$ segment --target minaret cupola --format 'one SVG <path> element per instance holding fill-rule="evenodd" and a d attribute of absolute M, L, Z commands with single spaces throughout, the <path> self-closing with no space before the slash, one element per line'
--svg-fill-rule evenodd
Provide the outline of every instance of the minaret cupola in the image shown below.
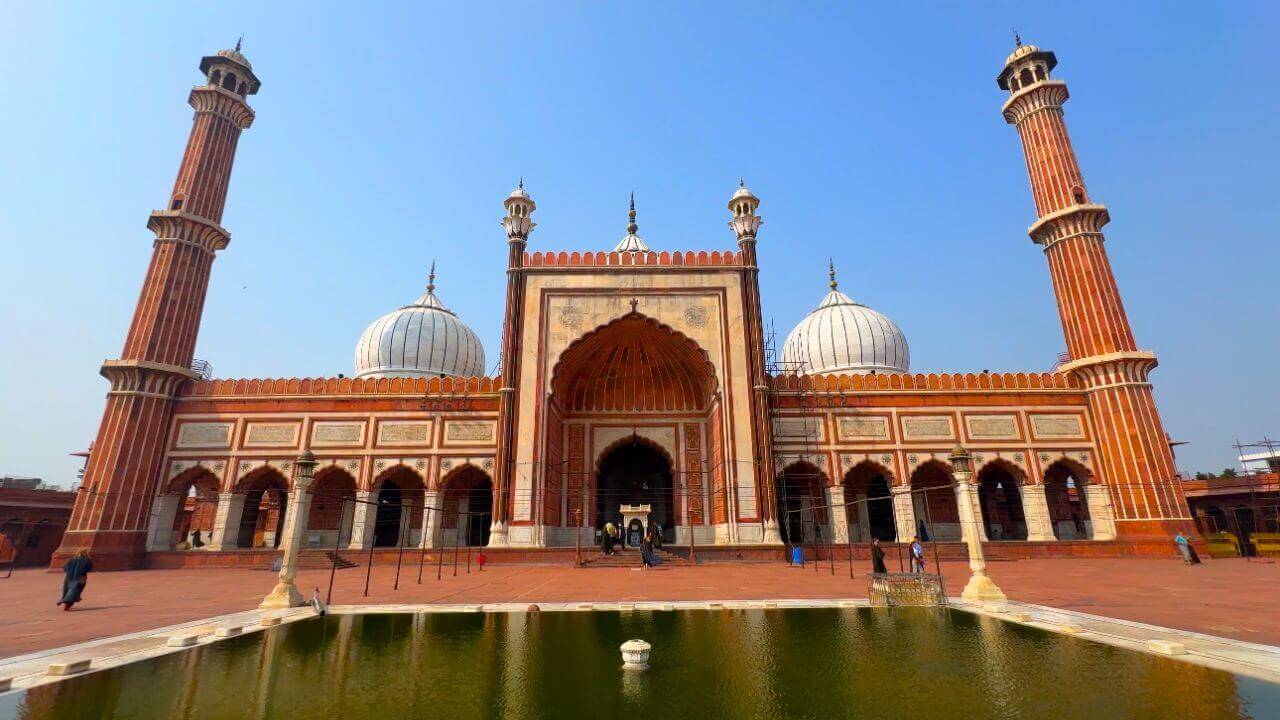
<path fill-rule="evenodd" d="M 1051 71 L 1058 65 L 1054 52 L 1044 50 L 1034 45 L 1023 45 L 1019 36 L 1015 34 L 1015 49 L 1007 58 L 1003 69 L 996 79 L 999 87 L 1012 93 L 1016 93 L 1036 83 L 1049 80 Z"/>
<path fill-rule="evenodd" d="M 243 98 L 257 93 L 261 84 L 252 69 L 252 65 L 241 52 L 242 39 L 237 41 L 235 48 L 217 52 L 213 55 L 202 58 L 199 69 L 205 74 L 208 87 L 219 87 Z"/>

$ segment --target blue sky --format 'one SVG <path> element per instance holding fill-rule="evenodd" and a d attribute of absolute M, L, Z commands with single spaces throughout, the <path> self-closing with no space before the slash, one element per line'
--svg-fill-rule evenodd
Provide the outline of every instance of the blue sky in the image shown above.
<path fill-rule="evenodd" d="M 492 363 L 498 352 L 505 277 L 500 202 L 522 174 L 540 207 L 530 249 L 609 249 L 625 231 L 627 194 L 636 191 L 641 235 L 656 249 L 733 248 L 724 205 L 741 174 L 763 201 L 760 246 L 765 313 L 782 337 L 824 293 L 827 257 L 836 259 L 842 290 L 894 318 L 906 332 L 916 371 L 1046 370 L 1064 346 L 1044 258 L 1024 233 L 1035 217 L 1016 134 L 999 116 L 1004 95 L 993 82 L 1018 28 L 1025 40 L 1056 51 L 1073 96 L 1066 116 L 1092 197 L 1109 205 L 1108 248 L 1140 345 L 1158 352 L 1157 399 L 1185 470 L 1218 469 L 1232 463 L 1232 440 L 1280 433 L 1276 322 L 1278 113 L 1274 41 L 1280 15 L 1276 3 L 927 3 L 835 3 L 159 4 L 10 4 L 0 34 L 7 108 L 0 116 L 0 340 L 0 470 L 69 484 L 99 421 L 106 384 L 96 373 L 102 359 L 118 355 L 152 246 L 146 215 L 166 201 L 191 122 L 186 100 L 200 56 L 233 45 L 238 34 L 264 85 L 253 103 L 259 118 L 241 141 L 224 222 L 234 238 L 215 266 L 197 352 L 223 377 L 315 376 L 351 372 L 353 345 L 368 321 L 418 295 L 432 258 L 439 263 L 439 295 L 480 333 Z"/>

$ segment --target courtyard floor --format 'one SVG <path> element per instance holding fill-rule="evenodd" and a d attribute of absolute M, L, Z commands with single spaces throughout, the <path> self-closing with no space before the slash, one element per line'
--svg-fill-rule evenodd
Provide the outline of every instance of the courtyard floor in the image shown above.
<path fill-rule="evenodd" d="M 440 581 L 433 566 L 424 567 L 421 585 L 416 564 L 401 569 L 399 590 L 394 589 L 395 567 L 374 566 L 367 598 L 363 594 L 367 570 L 361 567 L 337 571 L 332 600 L 333 604 L 450 603 L 857 598 L 866 597 L 866 568 L 856 564 L 852 581 L 847 564 L 836 563 L 834 576 L 828 564 L 800 569 L 772 563 L 743 564 L 721 563 L 692 567 L 664 567 L 651 571 L 616 568 L 517 565 L 491 566 L 482 572 L 445 565 Z M 991 563 L 989 573 L 1010 599 L 1265 644 L 1280 645 L 1280 613 L 1275 613 L 1275 598 L 1280 597 L 1280 563 L 1213 560 L 1191 568 L 1173 560 L 1045 559 Z M 63 575 L 38 569 L 23 569 L 0 581 L 0 658 L 253 608 L 274 585 L 275 574 L 264 570 L 226 569 L 162 570 L 91 574 L 83 603 L 68 613 L 55 606 Z M 966 563 L 943 562 L 942 569 L 949 595 L 958 596 L 969 574 Z M 328 570 L 301 570 L 297 584 L 308 598 L 317 585 L 323 598 L 329 579 Z"/>

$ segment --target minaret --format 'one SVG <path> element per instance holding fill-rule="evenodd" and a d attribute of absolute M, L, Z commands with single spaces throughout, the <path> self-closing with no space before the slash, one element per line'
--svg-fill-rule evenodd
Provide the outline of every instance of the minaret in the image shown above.
<path fill-rule="evenodd" d="M 754 460 L 759 513 L 763 528 L 763 542 L 770 543 L 781 543 L 776 514 L 773 463 L 772 430 L 764 362 L 763 328 L 756 249 L 756 234 L 763 221 L 757 213 L 760 201 L 740 180 L 740 185 L 729 201 L 728 208 L 733 216 L 728 224 L 737 236 L 740 249 L 743 274 L 744 325 L 746 336 L 748 371 L 752 388 L 751 398 L 753 443 L 756 453 Z"/>
<path fill-rule="evenodd" d="M 508 528 L 511 509 L 510 485 L 514 474 L 516 411 L 516 391 L 520 368 L 520 338 L 523 326 L 524 294 L 523 259 L 529 233 L 537 226 L 530 217 L 537 205 L 525 190 L 521 179 L 518 186 L 503 203 L 507 213 L 501 222 L 507 233 L 509 244 L 508 280 L 502 342 L 502 364 L 498 422 L 498 432 L 494 484 L 494 501 L 489 546 L 504 546 L 508 544 Z"/>
<path fill-rule="evenodd" d="M 220 225 L 239 134 L 253 123 L 254 113 L 245 100 L 261 86 L 238 45 L 202 59 L 199 66 L 206 83 L 192 89 L 188 101 L 196 112 L 186 148 L 167 207 L 152 213 L 147 227 L 155 233 L 154 250 L 120 359 L 106 361 L 100 372 L 110 383 L 105 411 L 67 531 L 55 559 L 55 565 L 79 548 L 90 548 L 97 568 L 137 567 L 144 558 L 148 516 L 157 490 L 174 394 L 184 381 L 198 377 L 191 365 L 214 255 L 229 244 L 229 234 Z"/>
<path fill-rule="evenodd" d="M 1158 414 L 1148 376 L 1157 363 L 1154 354 L 1137 348 L 1104 247 L 1103 226 L 1110 220 L 1106 206 L 1091 201 L 1065 126 L 1062 106 L 1069 96 L 1065 83 L 1050 76 L 1056 65 L 1056 55 L 1015 38 L 1017 45 L 997 79 L 999 87 L 1012 93 L 1001 109 L 1005 120 L 1017 128 L 1023 147 L 1038 219 L 1028 230 L 1033 242 L 1042 246 L 1048 262 L 1070 359 L 1060 370 L 1077 376 L 1086 388 L 1102 469 L 1100 480 L 1110 488 L 1119 535 L 1167 535 L 1190 526 L 1189 510 L 1177 485 L 1172 453 Z"/>

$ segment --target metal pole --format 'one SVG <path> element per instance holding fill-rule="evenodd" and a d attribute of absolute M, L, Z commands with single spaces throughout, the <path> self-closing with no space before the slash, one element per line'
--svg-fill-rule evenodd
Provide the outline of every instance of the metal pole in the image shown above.
<path fill-rule="evenodd" d="M 466 537 L 467 546 L 466 557 L 466 573 L 470 575 L 471 569 L 471 560 L 470 529 L 470 523 L 472 514 L 469 511 L 466 516 L 466 529 L 464 537 Z"/>
<path fill-rule="evenodd" d="M 425 534 L 420 543 L 420 559 L 418 576 L 417 581 L 419 585 L 422 583 L 423 569 L 425 561 L 426 550 L 425 546 L 427 542 L 428 538 Z M 427 514 L 431 511 L 426 505 L 426 493 L 424 490 L 423 503 L 423 525 L 434 529 L 435 525 L 430 522 Z"/>
<path fill-rule="evenodd" d="M 924 492 L 924 502 L 926 513 L 926 528 L 930 529 L 931 533 L 931 544 L 935 561 L 935 571 L 941 577 L 940 563 L 937 549 L 936 530 L 932 524 L 927 489 Z"/>
<path fill-rule="evenodd" d="M 574 561 L 575 567 L 581 567 L 583 564 L 583 560 L 581 544 L 582 522 L 582 512 L 581 508 L 576 508 L 574 513 L 575 547 L 575 557 Z"/>
<path fill-rule="evenodd" d="M 325 601 L 326 605 L 331 604 L 332 592 L 335 579 L 338 560 L 338 552 L 340 548 L 341 541 L 342 519 L 345 515 L 345 509 L 347 498 L 343 497 L 340 504 L 339 521 L 336 534 L 331 568 L 331 572 Z"/>
<path fill-rule="evenodd" d="M 435 548 L 437 556 L 437 580 L 439 581 L 441 578 L 443 558 L 443 548 L 438 547 Z M 443 514 L 437 519 L 443 525 L 444 518 Z M 441 533 L 442 541 L 443 539 L 443 533 Z"/>
<path fill-rule="evenodd" d="M 405 521 L 407 507 L 402 498 L 401 502 L 400 525 L 397 538 L 398 542 L 398 548 L 395 580 L 393 589 L 398 591 L 398 584 L 402 563 L 404 546 L 406 541 L 404 537 L 407 528 L 409 524 Z"/>
<path fill-rule="evenodd" d="M 373 555 L 375 540 L 370 540 L 367 561 L 366 579 L 364 591 L 364 597 L 368 596 L 373 559 Z M 375 502 L 375 516 L 374 520 L 375 532 L 374 534 L 376 539 L 377 511 L 377 505 Z"/>
<path fill-rule="evenodd" d="M 852 581 L 854 578 L 854 569 L 853 546 L 851 534 L 847 533 L 847 543 L 849 558 L 849 576 Z M 847 515 L 847 505 L 846 507 L 846 517 Z"/>
<path fill-rule="evenodd" d="M 455 517 L 454 547 L 453 568 L 453 576 L 456 577 L 458 569 L 458 561 L 459 549 L 457 537 L 457 526 L 461 518 L 461 514 L 459 512 Z"/>

